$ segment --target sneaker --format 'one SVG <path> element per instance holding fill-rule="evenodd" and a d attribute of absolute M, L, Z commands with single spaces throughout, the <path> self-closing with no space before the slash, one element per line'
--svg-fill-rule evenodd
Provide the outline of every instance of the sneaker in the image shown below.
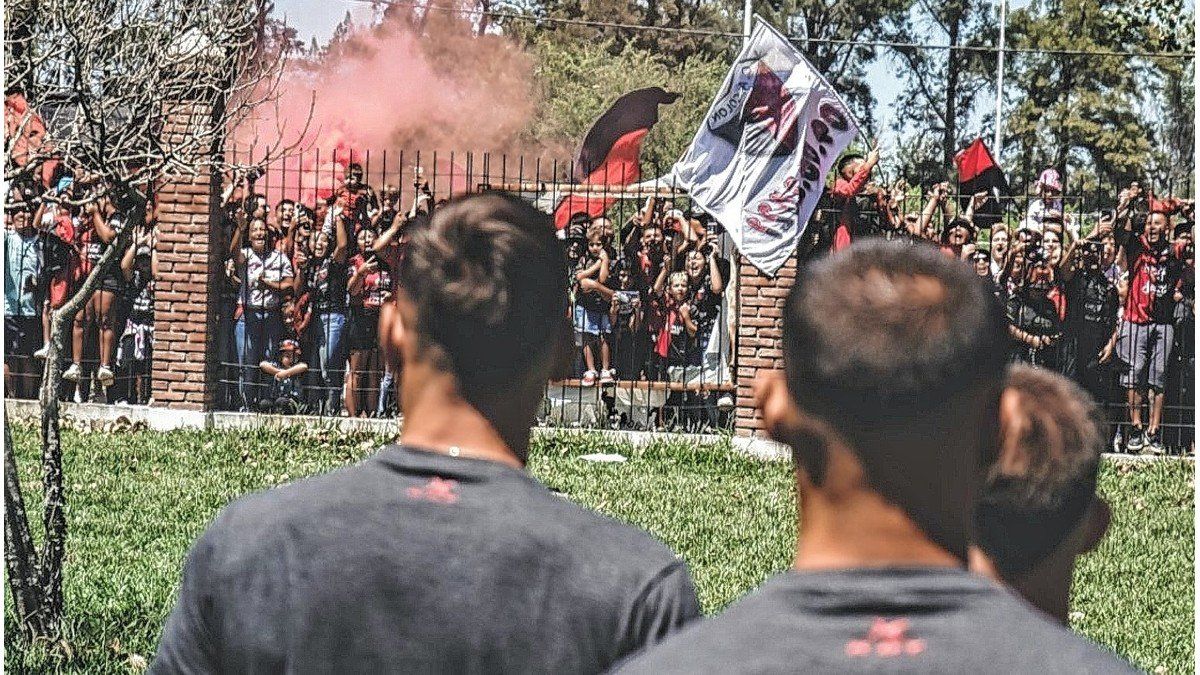
<path fill-rule="evenodd" d="M 45 360 L 48 356 L 50 348 L 50 344 L 44 344 L 42 347 L 33 353 L 33 357 L 40 360 Z"/>
<path fill-rule="evenodd" d="M 63 372 L 62 379 L 72 382 L 78 382 L 81 375 L 81 366 L 77 363 L 73 363 Z"/>
<path fill-rule="evenodd" d="M 584 373 L 582 380 L 582 386 L 589 387 L 595 385 L 597 380 L 597 374 L 595 370 L 590 370 Z"/>
<path fill-rule="evenodd" d="M 1161 436 L 1161 429 L 1152 434 L 1146 434 L 1144 446 L 1145 451 L 1153 455 L 1161 455 L 1165 453 L 1165 448 L 1162 443 Z"/>
<path fill-rule="evenodd" d="M 113 385 L 115 381 L 115 376 L 112 370 L 108 366 L 100 365 L 96 372 L 96 375 L 100 382 L 105 387 L 109 387 Z"/>
<path fill-rule="evenodd" d="M 1139 427 L 1132 427 L 1127 433 L 1128 437 L 1126 441 L 1125 447 L 1128 452 L 1136 454 L 1140 452 L 1145 445 L 1145 434 L 1143 429 Z"/>
<path fill-rule="evenodd" d="M 615 380 L 615 369 L 605 369 L 600 372 L 599 380 L 601 385 L 609 384 L 613 384 Z"/>

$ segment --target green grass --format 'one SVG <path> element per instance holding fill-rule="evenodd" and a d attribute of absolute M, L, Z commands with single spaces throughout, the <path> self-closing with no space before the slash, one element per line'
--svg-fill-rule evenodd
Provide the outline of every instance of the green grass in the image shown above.
<path fill-rule="evenodd" d="M 134 672 L 140 658 L 151 659 L 161 624 L 171 605 L 183 557 L 193 539 L 222 505 L 242 494 L 354 461 L 372 452 L 381 439 L 316 431 L 67 433 L 65 437 L 69 533 L 65 586 L 69 655 L 20 647 L 11 614 L 6 614 L 5 668 L 11 672 Z M 714 613 L 790 563 L 794 533 L 794 499 L 790 469 L 786 464 L 759 462 L 730 453 L 726 447 L 659 444 L 635 450 L 595 435 L 559 436 L 536 443 L 530 469 L 549 486 L 590 507 L 650 530 L 689 561 L 705 611 Z M 1114 504 L 1114 526 L 1107 541 L 1079 567 L 1073 608 L 1078 629 L 1149 671 L 1193 672 L 1193 469 L 1190 463 L 1170 461 L 1151 464 L 1105 464 L 1100 490 Z M 14 438 L 27 496 L 38 492 L 36 429 L 15 425 Z M 587 452 L 619 452 L 630 457 L 625 464 L 596 464 L 577 459 Z"/>

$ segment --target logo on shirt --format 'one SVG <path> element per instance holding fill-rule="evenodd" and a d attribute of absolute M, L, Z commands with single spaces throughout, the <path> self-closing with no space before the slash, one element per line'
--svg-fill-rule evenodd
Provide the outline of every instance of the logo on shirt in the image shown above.
<path fill-rule="evenodd" d="M 845 651 L 848 657 L 867 657 L 873 654 L 878 657 L 915 656 L 921 654 L 926 648 L 925 640 L 909 637 L 909 621 L 904 618 L 889 620 L 877 616 L 873 621 L 864 639 L 852 639 L 845 645 Z"/>
<path fill-rule="evenodd" d="M 458 502 L 459 496 L 456 491 L 457 481 L 450 479 L 444 479 L 434 476 L 425 485 L 409 487 L 406 491 L 407 496 L 412 499 L 427 501 L 443 504 L 452 504 Z"/>

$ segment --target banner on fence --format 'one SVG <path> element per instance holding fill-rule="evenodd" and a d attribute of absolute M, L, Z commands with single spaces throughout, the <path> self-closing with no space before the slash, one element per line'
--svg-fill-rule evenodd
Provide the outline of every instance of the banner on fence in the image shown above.
<path fill-rule="evenodd" d="M 789 41 L 759 18 L 750 37 L 735 62 L 688 149 L 664 181 L 689 192 L 694 202 L 706 210 L 725 227 L 740 252 L 761 271 L 773 275 L 791 255 L 823 191 L 825 178 L 833 162 L 859 133 L 858 124 L 841 97 Z"/>

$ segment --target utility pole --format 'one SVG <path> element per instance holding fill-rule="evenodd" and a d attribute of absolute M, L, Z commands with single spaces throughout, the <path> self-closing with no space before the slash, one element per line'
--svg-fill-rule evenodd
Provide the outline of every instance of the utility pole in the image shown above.
<path fill-rule="evenodd" d="M 752 6 L 752 0 L 744 0 L 743 7 L 743 46 L 749 42 L 752 30 L 753 13 Z"/>
<path fill-rule="evenodd" d="M 994 156 L 998 162 L 1002 151 L 1003 135 L 1003 119 L 1002 115 L 1003 103 L 1003 90 L 1006 18 L 1007 0 L 999 0 L 1000 8 L 999 39 L 997 56 L 996 96 L 995 109 L 995 133 L 993 147 Z"/>

